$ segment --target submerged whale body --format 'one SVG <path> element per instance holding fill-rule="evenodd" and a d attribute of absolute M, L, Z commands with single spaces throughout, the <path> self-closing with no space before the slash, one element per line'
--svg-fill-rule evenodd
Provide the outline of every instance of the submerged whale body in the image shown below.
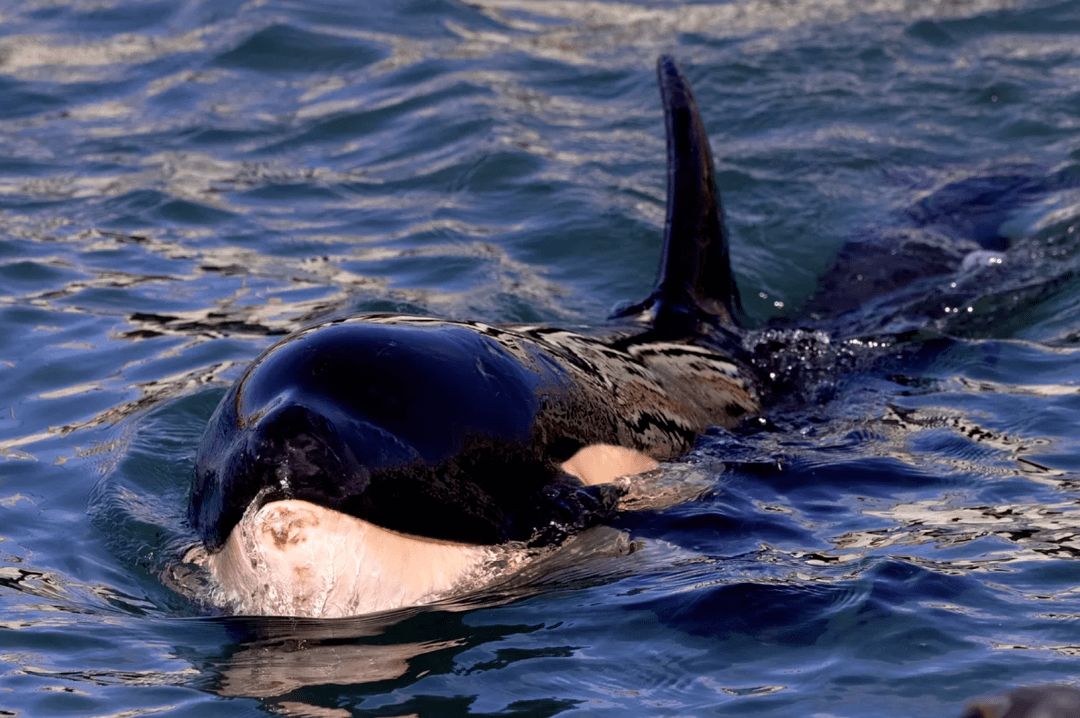
<path fill-rule="evenodd" d="M 1080 715 L 1080 690 L 1068 685 L 1043 685 L 1019 687 L 1008 691 L 1004 694 L 978 699 L 970 703 L 959 718 L 1075 718 Z"/>
<path fill-rule="evenodd" d="M 759 395 L 731 332 L 739 307 L 708 141 L 688 83 L 670 57 L 658 59 L 658 76 L 667 127 L 668 201 L 663 253 L 655 292 L 643 302 L 624 311 L 602 337 L 537 326 L 492 327 L 483 324 L 387 314 L 361 316 L 317 326 L 288 337 L 256 359 L 221 401 L 198 451 L 188 516 L 202 542 L 201 557 L 217 587 L 216 602 L 242 613 L 335 616 L 356 614 L 427 602 L 462 589 L 509 541 L 536 546 L 556 542 L 612 514 L 619 496 L 610 481 L 686 453 L 697 435 L 714 425 L 728 427 L 761 410 Z"/>

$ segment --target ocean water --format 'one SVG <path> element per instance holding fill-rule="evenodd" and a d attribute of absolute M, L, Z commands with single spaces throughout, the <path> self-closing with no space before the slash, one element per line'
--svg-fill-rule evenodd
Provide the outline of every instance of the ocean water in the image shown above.
<path fill-rule="evenodd" d="M 377 2 L 247 0 L 0 1 L 0 715 L 350 715 L 951 716 L 971 697 L 1023 684 L 1080 681 L 1080 1 L 753 0 L 705 3 L 508 0 Z M 404 311 L 466 319 L 598 327 L 616 304 L 643 299 L 654 280 L 664 219 L 666 145 L 653 65 L 658 54 L 673 53 L 693 84 L 713 147 L 732 240 L 733 264 L 758 351 L 780 394 L 768 421 L 708 434 L 688 458 L 663 467 L 667 480 L 703 488 L 675 507 L 629 514 L 581 537 L 560 561 L 487 600 L 336 621 L 220 617 L 176 590 L 175 558 L 193 539 L 183 517 L 194 454 L 209 414 L 243 366 L 277 337 L 313 322 L 363 311 Z"/>

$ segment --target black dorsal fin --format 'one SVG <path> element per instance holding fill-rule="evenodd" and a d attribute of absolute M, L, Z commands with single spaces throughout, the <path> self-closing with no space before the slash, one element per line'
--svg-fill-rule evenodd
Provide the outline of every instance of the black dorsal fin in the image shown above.
<path fill-rule="evenodd" d="M 689 84 L 672 57 L 663 54 L 657 61 L 657 74 L 666 122 L 668 182 L 667 211 L 663 249 L 655 290 L 648 300 L 636 309 L 652 309 L 654 329 L 665 335 L 685 335 L 697 333 L 701 321 L 733 325 L 740 310 L 738 291 L 731 273 L 727 235 L 724 225 L 723 212 L 715 183 L 715 171 L 707 136 Z"/>

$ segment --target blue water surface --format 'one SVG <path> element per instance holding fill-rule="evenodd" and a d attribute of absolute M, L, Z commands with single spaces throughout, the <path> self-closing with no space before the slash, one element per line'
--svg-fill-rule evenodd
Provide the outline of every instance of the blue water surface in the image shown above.
<path fill-rule="evenodd" d="M 966 698 L 1023 684 L 1080 680 L 1080 230 L 1080 1 L 748 0 L 710 3 L 501 0 L 384 2 L 186 0 L 0 1 L 0 715 L 448 715 L 871 716 L 958 715 Z M 183 518 L 194 453 L 211 411 L 245 364 L 277 337 L 316 321 L 364 311 L 401 311 L 487 321 L 599 326 L 617 303 L 643 299 L 655 278 L 666 196 L 664 125 L 652 68 L 659 53 L 673 53 L 693 84 L 716 157 L 738 282 L 758 353 L 782 390 L 769 422 L 710 434 L 668 474 L 706 476 L 708 489 L 691 502 L 619 517 L 623 549 L 598 551 L 504 601 L 331 621 L 217 617 L 176 589 L 171 567 L 193 537 Z M 951 271 L 863 301 L 867 276 L 925 261 Z M 869 247 L 847 273 L 829 267 L 843 246 Z"/>

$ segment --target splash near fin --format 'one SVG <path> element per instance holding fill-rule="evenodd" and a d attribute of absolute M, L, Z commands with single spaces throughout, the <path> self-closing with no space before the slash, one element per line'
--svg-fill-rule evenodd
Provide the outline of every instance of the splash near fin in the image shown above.
<path fill-rule="evenodd" d="M 657 74 L 666 121 L 668 184 L 667 211 L 663 249 L 655 291 L 645 302 L 622 313 L 626 315 L 635 311 L 652 310 L 654 330 L 666 335 L 684 336 L 698 333 L 700 323 L 734 325 L 741 310 L 738 292 L 731 272 L 727 237 L 720 200 L 715 183 L 715 171 L 706 133 L 689 84 L 672 57 L 664 55 L 658 59 Z"/>

